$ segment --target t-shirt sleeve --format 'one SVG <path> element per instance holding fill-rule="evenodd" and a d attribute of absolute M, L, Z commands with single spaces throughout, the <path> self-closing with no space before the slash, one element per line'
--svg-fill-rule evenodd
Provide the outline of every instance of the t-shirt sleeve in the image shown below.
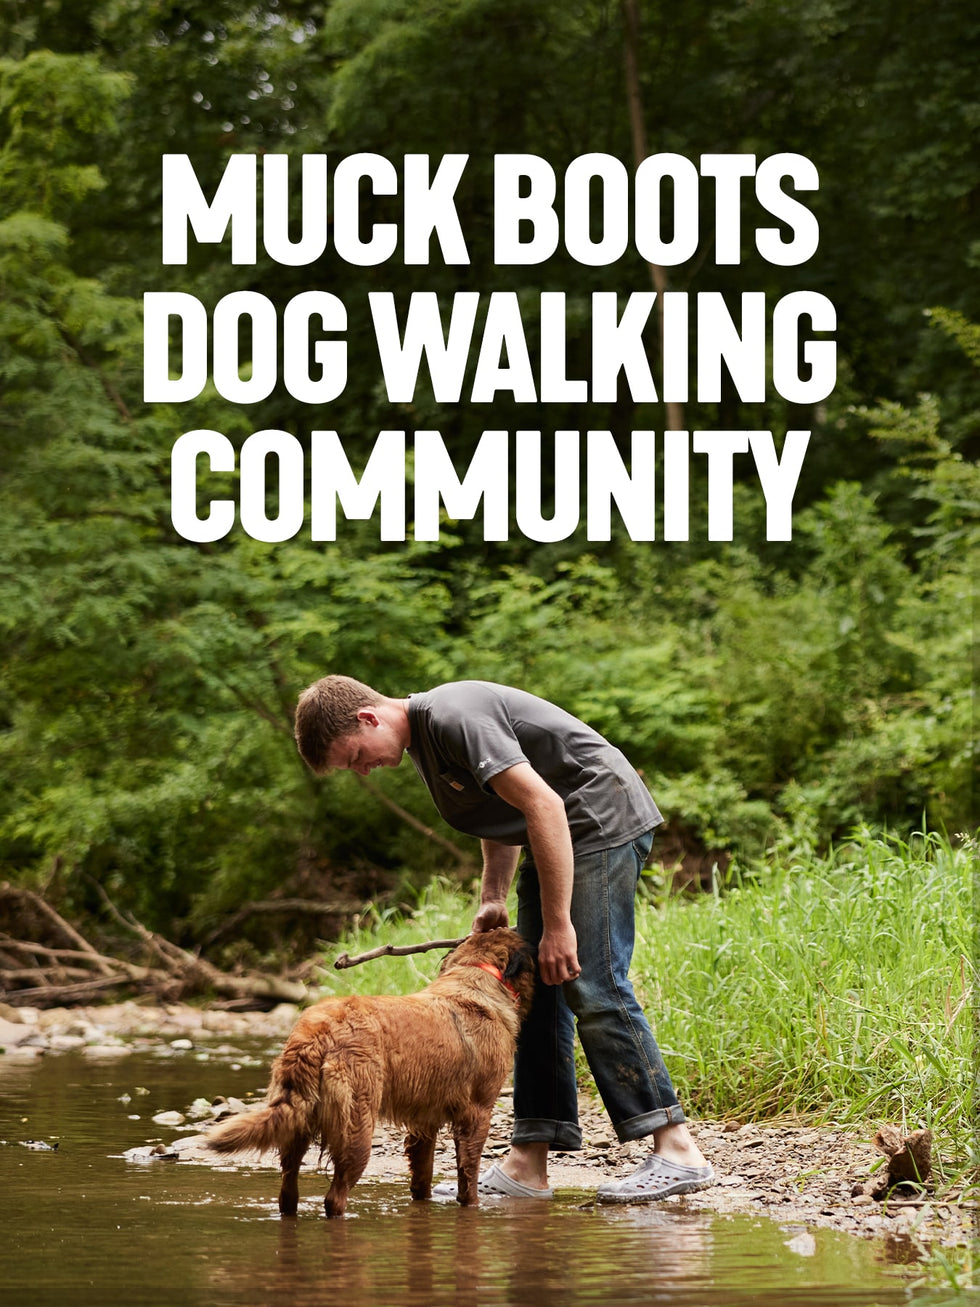
<path fill-rule="evenodd" d="M 441 745 L 454 762 L 472 774 L 483 789 L 492 778 L 511 767 L 529 761 L 522 749 L 509 714 L 499 695 L 488 687 L 468 685 L 464 693 L 456 695 L 451 716 L 439 719 L 438 730 Z"/>

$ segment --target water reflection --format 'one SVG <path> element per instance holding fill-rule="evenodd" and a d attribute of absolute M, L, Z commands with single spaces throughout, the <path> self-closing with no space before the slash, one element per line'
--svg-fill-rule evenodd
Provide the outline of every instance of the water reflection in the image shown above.
<path fill-rule="evenodd" d="M 403 1201 L 391 1185 L 362 1181 L 357 1212 L 343 1221 L 327 1222 L 310 1199 L 295 1218 L 281 1221 L 274 1243 L 263 1229 L 244 1264 L 219 1268 L 212 1284 L 222 1301 L 269 1301 L 312 1307 L 341 1300 L 348 1307 L 401 1303 L 408 1307 L 568 1307 L 597 1303 L 662 1303 L 677 1307 L 741 1307 L 799 1303 L 837 1307 L 908 1302 L 902 1286 L 870 1270 L 867 1246 L 818 1231 L 809 1257 L 791 1252 L 791 1236 L 770 1221 L 725 1222 L 699 1214 L 647 1209 L 611 1211 L 568 1200 L 532 1206 L 502 1198 L 475 1209 Z"/>

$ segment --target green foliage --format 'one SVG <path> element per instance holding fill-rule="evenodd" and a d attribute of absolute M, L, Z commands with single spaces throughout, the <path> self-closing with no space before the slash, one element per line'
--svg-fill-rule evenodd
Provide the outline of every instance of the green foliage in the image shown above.
<path fill-rule="evenodd" d="M 4 146 L 0 154 L 0 182 L 5 206 L 20 208 L 40 214 L 62 214 L 92 192 L 102 189 L 106 183 L 95 162 L 79 162 L 80 144 L 91 158 L 94 142 L 115 132 L 115 115 L 130 89 L 129 76 L 105 72 L 93 55 L 63 56 L 39 49 L 20 61 L 0 60 L 0 121 Z"/>
<path fill-rule="evenodd" d="M 290 734 L 296 692 L 327 669 L 349 671 L 396 695 L 467 675 L 512 681 L 558 701 L 609 735 L 640 768 L 670 821 L 707 844 L 746 854 L 804 837 L 817 849 L 858 821 L 964 830 L 975 824 L 970 621 L 980 498 L 976 462 L 978 327 L 972 211 L 975 72 L 961 56 L 977 18 L 960 0 L 929 16 L 916 4 L 856 7 L 849 3 L 644 6 L 640 59 L 650 150 L 808 153 L 820 167 L 821 252 L 805 270 L 772 272 L 746 250 L 746 268 L 714 267 L 708 250 L 671 277 L 676 289 L 786 293 L 796 274 L 842 307 L 840 396 L 816 413 L 773 400 L 750 413 L 733 399 L 688 407 L 689 426 L 811 426 L 813 432 L 791 545 L 764 544 L 759 494 L 735 486 L 741 544 L 483 543 L 473 525 L 449 523 L 439 544 L 379 545 L 375 523 L 347 523 L 337 543 L 262 545 L 236 532 L 216 546 L 188 545 L 170 525 L 169 450 L 180 430 L 212 426 L 239 444 L 251 430 L 279 426 L 305 439 L 312 415 L 279 391 L 261 405 L 231 406 L 212 389 L 179 410 L 141 400 L 141 294 L 178 285 L 209 303 L 245 283 L 222 246 L 200 247 L 179 279 L 159 262 L 160 153 L 189 152 L 207 189 L 234 151 L 347 153 L 469 152 L 458 201 L 471 267 L 426 269 L 427 288 L 514 289 L 532 307 L 543 288 L 568 292 L 570 362 L 587 366 L 591 291 L 647 286 L 649 273 L 634 253 L 608 271 L 579 267 L 561 252 L 541 269 L 493 267 L 490 162 L 494 151 L 529 150 L 562 165 L 593 149 L 631 158 L 618 12 L 605 4 L 480 0 L 212 3 L 203 10 L 135 0 L 7 0 L 0 17 L 0 467 L 0 874 L 42 884 L 80 905 L 95 878 L 151 925 L 193 938 L 240 901 L 301 883 L 315 893 L 340 879 L 368 898 L 383 877 L 415 887 L 446 869 L 448 854 L 347 777 L 315 784 L 299 763 Z M 484 427 L 626 430 L 661 425 L 660 407 L 616 403 L 550 406 L 441 404 L 421 390 L 412 406 L 387 405 L 364 317 L 367 291 L 390 288 L 401 304 L 418 285 L 418 269 L 341 267 L 331 250 L 313 268 L 278 268 L 261 256 L 247 283 L 278 303 L 310 286 L 330 286 L 350 306 L 350 387 L 317 423 L 341 430 L 356 465 L 382 428 L 437 427 L 460 461 Z M 476 848 L 438 823 L 409 767 L 375 780 L 386 798 L 475 856 Z M 743 231 L 756 222 L 747 187 Z"/>

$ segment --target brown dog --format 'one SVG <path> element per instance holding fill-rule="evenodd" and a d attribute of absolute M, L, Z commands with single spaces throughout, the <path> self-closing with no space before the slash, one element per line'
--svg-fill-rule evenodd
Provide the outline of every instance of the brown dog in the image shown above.
<path fill-rule="evenodd" d="M 278 1150 L 282 1168 L 279 1212 L 290 1216 L 297 1211 L 299 1167 L 311 1142 L 316 1141 L 332 1156 L 333 1176 L 324 1204 L 327 1217 L 343 1216 L 349 1195 L 368 1163 L 375 1127 L 379 1119 L 405 1128 L 412 1199 L 430 1198 L 436 1136 L 441 1125 L 451 1124 L 456 1150 L 459 1203 L 476 1206 L 479 1163 L 494 1104 L 512 1064 L 518 1027 L 529 1009 L 534 983 L 534 950 L 514 930 L 500 928 L 470 936 L 445 958 L 433 983 L 411 996 L 339 997 L 319 1002 L 303 1013 L 273 1066 L 265 1105 L 221 1124 L 209 1135 L 208 1146 L 219 1152 Z"/>

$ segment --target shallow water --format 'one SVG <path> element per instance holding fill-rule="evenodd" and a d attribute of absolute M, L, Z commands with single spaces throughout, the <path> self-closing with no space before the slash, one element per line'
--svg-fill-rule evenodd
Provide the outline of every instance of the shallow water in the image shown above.
<path fill-rule="evenodd" d="M 125 1149 L 181 1133 L 151 1122 L 153 1114 L 224 1094 L 243 1097 L 263 1088 L 272 1050 L 176 1051 L 168 1049 L 101 1058 L 81 1053 L 50 1054 L 36 1060 L 0 1055 L 0 1300 L 8 1307 L 45 1307 L 49 1304 L 285 1304 L 291 1307 L 340 1304 L 344 1307 L 566 1307 L 605 1302 L 667 1304 L 673 1307 L 774 1307 L 792 1303 L 839 1307 L 930 1303 L 928 1295 L 910 1293 L 873 1244 L 831 1232 L 749 1218 L 720 1218 L 677 1210 L 595 1207 L 586 1192 L 560 1191 L 555 1202 L 531 1205 L 502 1198 L 470 1210 L 444 1203 L 412 1204 L 405 1184 L 366 1179 L 353 1192 L 347 1220 L 327 1222 L 322 1215 L 323 1175 L 301 1175 L 301 1207 L 296 1219 L 280 1219 L 276 1206 L 278 1175 L 271 1169 L 218 1169 L 181 1161 L 136 1164 L 121 1157 Z M 56 1152 L 23 1147 L 28 1139 L 59 1144 Z"/>

